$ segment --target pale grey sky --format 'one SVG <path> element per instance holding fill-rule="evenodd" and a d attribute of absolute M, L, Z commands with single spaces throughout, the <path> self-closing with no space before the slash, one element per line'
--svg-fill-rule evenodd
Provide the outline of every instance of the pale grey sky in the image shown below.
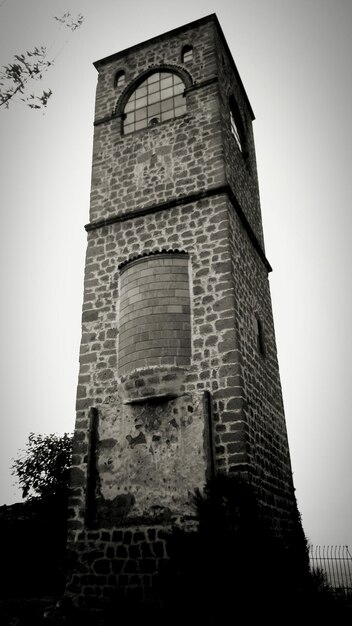
<path fill-rule="evenodd" d="M 14 102 L 9 111 L 0 109 L 0 170 L 2 197 L 0 242 L 1 318 L 1 475 L 0 504 L 21 500 L 8 468 L 30 434 L 73 431 L 86 239 L 83 225 L 88 222 L 91 159 L 96 72 L 91 62 L 215 11 L 218 17 L 256 115 L 254 126 L 267 257 L 274 269 L 270 277 L 281 376 L 296 493 L 306 535 L 314 543 L 352 545 L 352 418 L 351 248 L 352 96 L 352 2 L 348 0 L 202 0 L 170 2 L 166 0 L 64 0 L 7 0 L 0 4 L 0 66 L 10 62 L 14 54 L 42 45 L 49 45 L 57 61 L 43 83 L 55 92 L 44 115 Z M 51 17 L 63 14 L 68 7 L 72 14 L 84 14 L 85 24 L 66 41 L 66 34 Z"/>

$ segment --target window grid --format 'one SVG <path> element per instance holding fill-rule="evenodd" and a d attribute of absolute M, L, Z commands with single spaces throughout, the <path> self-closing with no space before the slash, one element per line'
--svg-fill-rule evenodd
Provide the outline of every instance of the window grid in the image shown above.
<path fill-rule="evenodd" d="M 162 122 L 183 115 L 186 111 L 186 107 L 185 100 L 183 95 L 185 86 L 181 78 L 176 74 L 165 72 L 156 72 L 151 75 L 142 83 L 138 87 L 131 95 L 125 107 L 124 133 L 127 134 L 154 124 Z"/>

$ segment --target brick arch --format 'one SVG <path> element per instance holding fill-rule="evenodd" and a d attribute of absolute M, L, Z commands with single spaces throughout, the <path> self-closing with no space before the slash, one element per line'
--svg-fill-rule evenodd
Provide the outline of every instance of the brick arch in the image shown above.
<path fill-rule="evenodd" d="M 139 259 L 142 259 L 149 256 L 153 256 L 163 254 L 161 255 L 167 254 L 178 255 L 176 254 L 185 255 L 189 256 L 185 250 L 173 249 L 169 249 L 157 249 L 132 256 L 127 259 L 119 264 L 118 268 L 120 271 L 128 265 L 133 262 Z"/>
<path fill-rule="evenodd" d="M 130 260 L 120 268 L 119 338 L 118 355 L 118 370 L 121 377 L 135 370 L 153 367 L 174 366 L 186 366 L 190 364 L 191 350 L 190 288 L 189 279 L 189 254 L 170 251 L 138 257 Z"/>
<path fill-rule="evenodd" d="M 180 66 L 172 64 L 164 64 L 160 65 L 154 65 L 150 67 L 137 76 L 135 79 L 128 84 L 118 99 L 115 107 L 114 114 L 116 116 L 122 116 L 124 108 L 130 96 L 138 87 L 145 80 L 152 74 L 159 71 L 163 71 L 177 74 L 184 81 L 186 90 L 194 84 L 193 76 L 187 70 Z"/>

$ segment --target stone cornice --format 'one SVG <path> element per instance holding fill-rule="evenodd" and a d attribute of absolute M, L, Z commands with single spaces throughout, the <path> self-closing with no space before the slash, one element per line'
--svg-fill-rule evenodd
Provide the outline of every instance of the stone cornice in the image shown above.
<path fill-rule="evenodd" d="M 272 268 L 255 234 L 233 192 L 229 185 L 225 184 L 217 187 L 213 187 L 190 194 L 184 196 L 180 196 L 167 201 L 146 207 L 142 207 L 117 215 L 86 224 L 84 229 L 88 232 L 118 223 L 155 213 L 161 212 L 178 206 L 182 206 L 196 202 L 200 200 L 220 195 L 227 195 L 234 209 L 247 233 L 252 244 L 262 261 L 267 271 L 271 272 Z"/>
<path fill-rule="evenodd" d="M 215 83 L 218 82 L 218 78 L 219 77 L 215 76 L 200 82 L 196 82 L 192 85 L 189 87 L 185 89 L 185 94 L 186 93 L 202 88 Z"/>

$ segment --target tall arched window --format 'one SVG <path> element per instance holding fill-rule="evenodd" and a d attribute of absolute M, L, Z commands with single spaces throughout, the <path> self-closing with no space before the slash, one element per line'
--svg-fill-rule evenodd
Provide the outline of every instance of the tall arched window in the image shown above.
<path fill-rule="evenodd" d="M 131 133 L 137 130 L 183 115 L 186 111 L 186 102 L 183 95 L 185 88 L 185 84 L 178 74 L 173 73 L 166 71 L 158 71 L 153 73 L 141 83 L 137 87 L 130 96 L 125 106 L 124 111 L 125 116 L 123 126 L 125 134 Z"/>

